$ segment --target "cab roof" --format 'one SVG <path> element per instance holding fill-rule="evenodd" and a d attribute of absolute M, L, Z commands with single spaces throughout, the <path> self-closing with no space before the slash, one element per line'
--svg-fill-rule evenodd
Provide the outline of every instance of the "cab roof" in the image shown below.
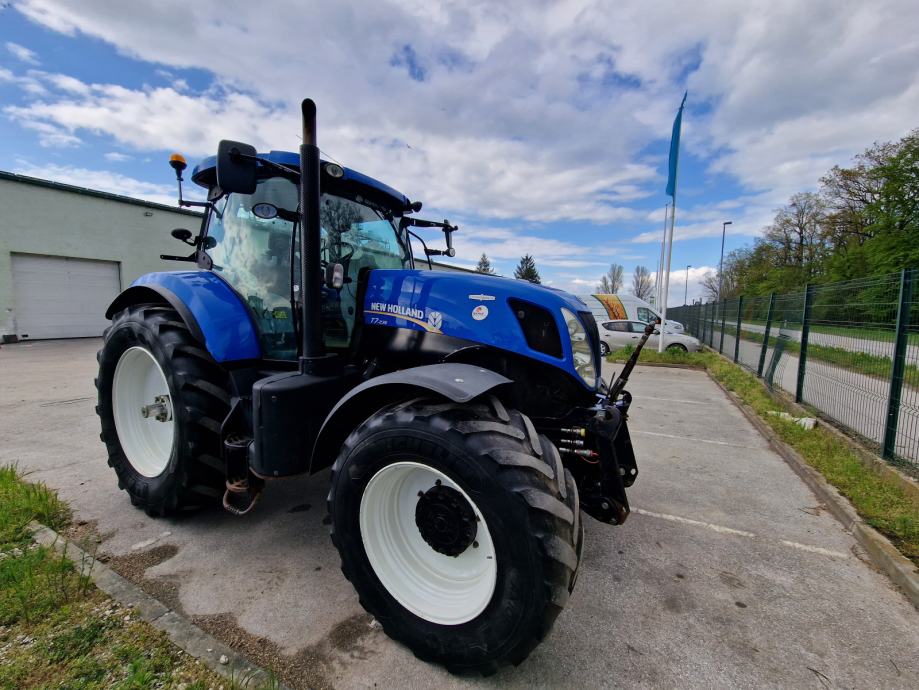
<path fill-rule="evenodd" d="M 398 213 L 409 211 L 411 202 L 404 194 L 377 180 L 352 169 L 341 166 L 344 174 L 338 178 L 323 176 L 322 182 L 324 188 L 328 182 L 337 187 L 341 186 L 372 197 L 379 203 L 383 204 Z M 210 156 L 199 162 L 192 171 L 192 181 L 206 189 L 216 184 L 216 156 Z M 300 158 L 298 153 L 273 150 L 267 153 L 259 153 L 258 156 L 277 164 L 299 170 Z M 329 163 L 321 160 L 321 167 L 323 171 Z"/>

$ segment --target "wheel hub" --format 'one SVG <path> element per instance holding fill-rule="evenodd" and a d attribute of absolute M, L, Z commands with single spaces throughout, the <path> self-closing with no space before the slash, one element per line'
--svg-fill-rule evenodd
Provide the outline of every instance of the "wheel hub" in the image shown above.
<path fill-rule="evenodd" d="M 153 418 L 157 421 L 162 422 L 172 421 L 172 412 L 171 403 L 168 395 L 158 395 L 154 397 L 154 403 L 149 405 L 145 405 L 141 407 L 141 416 L 144 418 Z"/>
<path fill-rule="evenodd" d="M 426 492 L 420 492 L 415 512 L 415 522 L 424 541 L 437 552 L 452 557 L 457 557 L 468 549 L 470 545 L 479 546 L 475 541 L 477 530 L 477 518 L 472 507 L 460 492 L 439 482 Z"/>

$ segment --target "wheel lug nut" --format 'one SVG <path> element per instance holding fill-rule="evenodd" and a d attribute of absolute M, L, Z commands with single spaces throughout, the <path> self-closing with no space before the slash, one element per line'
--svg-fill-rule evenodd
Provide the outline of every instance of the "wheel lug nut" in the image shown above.
<path fill-rule="evenodd" d="M 473 541 L 473 548 L 477 548 L 479 547 L 479 543 L 477 541 Z"/>

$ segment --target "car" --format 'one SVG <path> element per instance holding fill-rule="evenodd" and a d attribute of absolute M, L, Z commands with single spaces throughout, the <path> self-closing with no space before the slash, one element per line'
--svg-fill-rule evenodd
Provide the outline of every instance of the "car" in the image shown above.
<path fill-rule="evenodd" d="M 600 347 L 601 355 L 605 356 L 611 351 L 621 348 L 627 345 L 636 345 L 644 332 L 646 324 L 640 321 L 620 320 L 612 320 L 599 323 Z M 698 352 L 701 348 L 701 344 L 698 339 L 684 334 L 668 332 L 665 335 L 665 345 L 667 350 L 676 350 L 686 352 Z M 654 332 L 648 339 L 647 348 L 657 350 L 660 330 L 656 328 Z"/>
<path fill-rule="evenodd" d="M 655 307 L 646 301 L 634 295 L 626 294 L 592 294 L 578 296 L 590 309 L 598 323 L 607 320 L 629 320 L 647 323 L 657 322 L 661 321 L 661 315 Z M 684 333 L 684 328 L 683 324 L 668 318 L 664 330 L 668 333 Z"/>

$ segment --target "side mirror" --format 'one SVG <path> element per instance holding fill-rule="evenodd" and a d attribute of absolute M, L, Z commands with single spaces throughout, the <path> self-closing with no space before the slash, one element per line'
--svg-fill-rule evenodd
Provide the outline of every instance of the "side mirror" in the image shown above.
<path fill-rule="evenodd" d="M 194 246 L 194 242 L 190 241 L 192 234 L 189 230 L 182 228 L 177 228 L 171 231 L 171 236 L 190 245 Z"/>
<path fill-rule="evenodd" d="M 257 186 L 257 173 L 256 150 L 253 146 L 244 143 L 227 140 L 221 140 L 218 147 L 216 171 L 218 185 L 226 193 L 253 194 Z"/>
<path fill-rule="evenodd" d="M 458 226 L 451 226 L 445 218 L 444 223 L 444 231 L 447 248 L 443 253 L 449 257 L 454 257 L 456 253 L 452 243 L 452 235 L 458 228 Z"/>

